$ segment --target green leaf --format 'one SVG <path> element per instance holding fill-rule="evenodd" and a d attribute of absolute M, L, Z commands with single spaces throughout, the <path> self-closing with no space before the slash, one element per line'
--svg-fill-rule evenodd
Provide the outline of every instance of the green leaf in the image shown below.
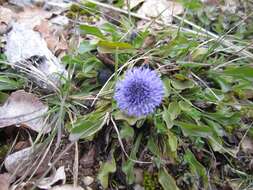
<path fill-rule="evenodd" d="M 157 52 L 159 56 L 169 56 L 172 58 L 178 58 L 186 56 L 186 55 L 190 53 L 188 52 L 192 49 L 198 46 L 198 43 L 195 41 L 190 40 L 185 36 L 180 33 L 180 35 L 178 35 L 167 44 L 162 46 L 156 50 L 159 52 Z"/>
<path fill-rule="evenodd" d="M 148 142 L 147 146 L 150 152 L 151 150 L 152 154 L 153 154 L 158 157 L 161 157 L 162 153 L 161 153 L 159 148 L 156 142 L 155 141 L 154 137 L 150 136 L 148 140 Z"/>
<path fill-rule="evenodd" d="M 200 9 L 202 6 L 201 2 L 199 1 L 201 0 L 189 0 L 191 1 L 187 0 L 180 0 L 180 1 L 183 5 L 184 7 L 188 9 L 195 10 Z"/>
<path fill-rule="evenodd" d="M 81 32 L 82 31 L 84 32 L 82 33 L 93 35 L 97 37 L 105 40 L 106 39 L 102 32 L 97 27 L 88 25 L 80 25 Z"/>
<path fill-rule="evenodd" d="M 170 149 L 172 152 L 176 152 L 178 146 L 178 142 L 177 138 L 175 134 L 168 130 L 167 134 L 168 136 L 168 141 L 170 148 Z"/>
<path fill-rule="evenodd" d="M 125 121 L 130 125 L 132 126 L 136 124 L 137 121 L 141 119 L 142 118 L 140 118 L 129 116 L 125 114 L 120 111 L 116 111 L 114 114 L 115 120 L 121 120 Z"/>
<path fill-rule="evenodd" d="M 78 48 L 78 53 L 82 54 L 85 53 L 90 52 L 92 50 L 96 49 L 96 45 L 94 44 L 92 44 L 88 41 L 83 41 L 80 45 L 79 50 Z"/>
<path fill-rule="evenodd" d="M 163 118 L 155 116 L 154 117 L 154 123 L 155 127 L 157 130 L 157 132 L 163 134 L 161 133 L 166 133 L 167 129 L 167 128 L 164 122 Z"/>
<path fill-rule="evenodd" d="M 20 89 L 18 88 L 22 87 L 23 82 L 21 81 L 23 80 L 15 80 L 10 78 L 6 76 L 0 76 L 0 91 L 7 90 L 11 90 Z"/>
<path fill-rule="evenodd" d="M 185 136 L 192 136 L 201 137 L 205 137 L 205 138 L 212 135 L 213 133 L 212 129 L 211 129 L 207 126 L 200 126 L 190 123 L 181 122 L 177 121 L 176 124 L 176 125 L 180 126 Z"/>
<path fill-rule="evenodd" d="M 116 49 L 120 50 L 131 49 L 132 47 L 132 45 L 128 43 L 122 42 L 117 42 L 107 41 L 101 40 L 98 42 L 98 46 L 106 49 L 111 49 L 116 50 Z"/>
<path fill-rule="evenodd" d="M 176 184 L 176 182 L 172 176 L 163 168 L 162 170 L 161 168 L 158 174 L 158 178 L 159 182 L 160 183 L 164 190 L 179 190 L 179 189 Z"/>
<path fill-rule="evenodd" d="M 208 182 L 207 172 L 206 171 L 204 166 L 200 163 L 198 161 L 195 157 L 193 153 L 189 150 L 187 150 L 185 155 L 184 156 L 185 161 L 189 164 L 191 171 L 193 175 L 198 177 L 199 184 L 204 184 L 205 189 L 206 189 Z"/>
<path fill-rule="evenodd" d="M 162 78 L 163 83 L 165 87 L 164 89 L 165 93 L 165 95 L 163 96 L 168 97 L 171 93 L 172 90 L 171 87 L 172 89 L 171 84 L 171 80 L 167 77 L 163 77 L 165 78 Z"/>
<path fill-rule="evenodd" d="M 73 128 L 71 129 L 71 133 L 69 137 L 70 140 L 73 141 L 80 139 L 80 138 L 87 139 L 91 137 L 101 129 L 105 124 L 108 117 L 108 113 L 100 113 L 102 112 L 97 113 L 95 112 L 88 116 L 83 119 L 80 119 L 76 121 L 73 125 Z"/>
<path fill-rule="evenodd" d="M 163 120 L 164 120 L 168 129 L 172 128 L 174 124 L 170 116 L 170 114 L 168 110 L 169 109 L 165 109 L 162 113 Z"/>
<path fill-rule="evenodd" d="M 7 93 L 1 92 L 0 93 L 0 104 L 2 104 L 8 99 L 9 95 Z"/>
<path fill-rule="evenodd" d="M 186 80 L 182 81 L 178 80 L 171 80 L 171 83 L 174 88 L 178 90 L 182 90 L 189 89 L 194 87 L 194 83 L 190 80 Z"/>
<path fill-rule="evenodd" d="M 188 102 L 181 100 L 179 103 L 180 108 L 182 111 L 186 111 L 187 112 L 191 111 L 192 107 Z"/>
<path fill-rule="evenodd" d="M 192 53 L 192 60 L 195 61 L 199 61 L 203 58 L 203 54 L 204 56 L 207 52 L 208 54 L 208 49 L 204 47 L 201 47 L 197 49 Z"/>
<path fill-rule="evenodd" d="M 135 178 L 134 173 L 134 165 L 135 163 L 131 160 L 127 160 L 127 162 L 123 163 L 122 170 L 125 173 L 127 182 L 128 184 L 132 184 L 133 183 Z M 139 148 L 142 137 L 141 133 L 137 138 L 133 148 L 131 152 L 130 157 L 132 159 L 137 159 L 136 156 L 137 153 Z"/>
<path fill-rule="evenodd" d="M 247 66 L 243 66 L 241 67 L 235 67 L 227 68 L 224 72 L 225 74 L 236 77 L 244 78 L 248 78 L 253 79 L 253 67 Z"/>
<path fill-rule="evenodd" d="M 106 161 L 108 162 L 103 163 L 101 167 L 99 172 L 98 177 L 97 177 L 103 187 L 104 188 L 108 188 L 108 184 L 109 174 L 112 173 L 116 172 L 116 163 L 114 158 L 113 155 L 112 156 L 111 160 Z"/>
<path fill-rule="evenodd" d="M 168 111 L 172 120 L 176 119 L 180 113 L 181 111 L 179 104 L 177 102 L 173 102 L 169 104 L 169 106 Z"/>
<path fill-rule="evenodd" d="M 134 129 L 128 125 L 127 124 L 123 124 L 122 127 L 122 129 L 120 131 L 121 138 L 132 139 L 134 136 Z"/>

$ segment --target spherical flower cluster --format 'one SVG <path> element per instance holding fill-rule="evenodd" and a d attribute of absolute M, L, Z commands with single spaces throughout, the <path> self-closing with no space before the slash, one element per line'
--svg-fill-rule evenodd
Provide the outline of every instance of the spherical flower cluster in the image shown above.
<path fill-rule="evenodd" d="M 130 116 L 134 116 L 138 117 L 147 115 L 154 112 L 156 107 L 159 106 L 163 98 L 164 93 L 164 89 L 163 84 L 160 78 L 155 71 L 151 70 L 147 68 L 139 67 L 135 67 L 127 71 L 123 80 L 117 82 L 116 87 L 114 98 L 117 102 L 118 107 L 125 113 Z"/>

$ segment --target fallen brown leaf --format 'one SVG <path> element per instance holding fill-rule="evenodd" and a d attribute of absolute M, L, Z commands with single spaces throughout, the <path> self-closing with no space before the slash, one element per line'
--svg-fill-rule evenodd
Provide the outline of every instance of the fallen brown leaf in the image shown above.
<path fill-rule="evenodd" d="M 47 170 L 48 168 L 48 162 L 50 158 L 51 154 L 51 152 L 49 152 L 46 156 L 45 160 L 43 160 L 43 163 L 39 166 L 38 170 L 37 168 L 38 165 L 36 164 L 32 165 L 36 159 L 39 155 L 37 147 L 35 150 L 34 147 L 29 147 L 27 148 L 26 148 L 11 154 L 7 156 L 5 160 L 4 161 L 4 165 L 7 171 L 11 174 L 17 176 L 31 175 L 34 171 L 36 168 L 37 170 L 36 170 L 35 174 L 40 174 Z"/>
<path fill-rule="evenodd" d="M 47 20 L 42 20 L 40 24 L 34 27 L 34 31 L 35 31 L 39 32 L 47 43 L 48 48 L 54 53 L 58 52 L 59 51 L 65 51 L 68 49 L 68 45 L 66 39 L 65 41 L 64 34 L 61 32 L 57 31 Z"/>
<path fill-rule="evenodd" d="M 3 173 L 5 174 L 0 174 L 0 190 L 9 190 L 9 188 L 11 181 L 11 175 L 7 173 Z"/>
<path fill-rule="evenodd" d="M 253 143 L 252 139 L 251 139 L 248 137 L 246 137 L 246 139 L 245 137 L 241 143 L 241 147 L 243 152 L 251 154 L 253 154 Z"/>
<path fill-rule="evenodd" d="M 24 10 L 16 15 L 16 19 L 18 23 L 21 23 L 26 26 L 26 27 L 31 29 L 35 27 L 35 26 L 40 24 L 43 19 L 47 19 L 51 17 L 52 15 L 52 13 L 44 10 L 40 8 L 34 7 L 35 8 L 26 7 Z"/>
<path fill-rule="evenodd" d="M 20 91 L 13 92 L 2 107 L 0 107 L 0 128 L 1 128 L 13 125 L 22 125 L 31 129 L 37 132 L 47 133 L 51 130 L 46 126 L 43 115 L 48 111 L 48 106 L 44 105 L 37 97 L 30 93 L 28 93 L 22 90 L 18 90 Z"/>
<path fill-rule="evenodd" d="M 60 181 L 61 181 L 63 185 L 64 184 L 66 180 L 66 176 L 64 168 L 64 166 L 63 166 L 59 168 L 55 171 L 54 172 L 51 176 L 45 178 L 36 183 L 36 186 L 40 188 L 41 189 L 50 189 L 54 184 L 59 182 Z"/>

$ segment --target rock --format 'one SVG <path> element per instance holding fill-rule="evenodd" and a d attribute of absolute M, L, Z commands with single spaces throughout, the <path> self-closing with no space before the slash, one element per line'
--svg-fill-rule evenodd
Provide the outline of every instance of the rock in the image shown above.
<path fill-rule="evenodd" d="M 14 14 L 16 14 L 11 10 L 7 8 L 0 6 L 0 35 L 2 35 L 6 33 L 11 26 L 11 22 L 14 18 Z"/>
<path fill-rule="evenodd" d="M 32 0 L 9 0 L 9 3 L 14 5 L 20 8 L 24 8 L 28 6 L 33 6 Z"/>
<path fill-rule="evenodd" d="M 93 178 L 89 176 L 85 176 L 83 179 L 83 183 L 87 186 L 91 185 L 94 181 L 94 178 Z"/>
<path fill-rule="evenodd" d="M 69 24 L 69 20 L 66 16 L 62 16 L 60 15 L 50 20 L 52 24 L 60 25 L 61 26 L 65 27 Z"/>
<path fill-rule="evenodd" d="M 6 50 L 5 54 L 6 54 L 8 62 L 15 68 L 20 71 L 28 75 L 30 79 L 34 80 L 35 83 L 42 88 L 52 91 L 56 90 L 61 83 L 60 78 L 62 76 L 67 77 L 67 72 L 60 62 L 52 53 L 48 48 L 45 40 L 41 37 L 39 33 L 27 28 L 23 25 L 18 23 L 14 23 L 12 31 L 8 33 L 6 41 L 7 43 L 5 48 Z"/>
<path fill-rule="evenodd" d="M 45 2 L 44 9 L 46 10 L 53 11 L 51 12 L 58 11 L 62 11 L 60 12 L 68 10 L 72 3 L 70 1 L 66 0 L 48 0 Z"/>

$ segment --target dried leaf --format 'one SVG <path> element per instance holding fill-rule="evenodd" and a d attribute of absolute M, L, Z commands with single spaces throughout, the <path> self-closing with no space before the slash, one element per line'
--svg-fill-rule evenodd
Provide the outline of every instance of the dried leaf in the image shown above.
<path fill-rule="evenodd" d="M 22 24 L 26 26 L 24 27 L 31 29 L 35 27 L 33 26 L 39 25 L 43 19 L 47 19 L 51 17 L 52 15 L 52 13 L 44 10 L 40 8 L 35 7 L 35 8 L 26 7 L 23 11 L 17 14 L 16 17 L 17 23 L 21 23 Z"/>
<path fill-rule="evenodd" d="M 39 154 L 38 153 L 38 149 L 37 149 L 39 145 L 37 145 L 35 150 L 35 147 L 29 147 L 22 150 L 16 152 L 12 154 L 8 155 L 4 161 L 4 165 L 7 171 L 11 174 L 17 176 L 24 176 L 24 171 L 28 171 L 29 170 L 30 171 L 25 174 L 28 175 L 29 175 L 33 173 L 35 169 L 37 169 L 35 173 L 36 174 L 40 174 L 44 172 L 44 171 L 48 169 L 48 164 L 47 164 L 50 158 L 51 154 L 52 153 L 48 153 L 45 159 L 38 169 L 37 168 L 37 164 L 34 165 L 30 164 L 35 162 L 33 162 Z"/>
<path fill-rule="evenodd" d="M 90 176 L 85 176 L 82 181 L 83 181 L 83 183 L 87 186 L 91 185 L 94 181 L 94 178 Z"/>
<path fill-rule="evenodd" d="M 66 40 L 65 39 L 62 35 L 62 32 L 57 31 L 56 29 L 52 27 L 52 26 L 48 21 L 44 20 L 40 23 L 40 25 L 35 26 L 34 30 L 39 32 L 47 43 L 48 48 L 53 52 L 55 53 L 57 51 L 62 50 L 60 51 L 65 51 L 68 49 L 68 45 Z"/>
<path fill-rule="evenodd" d="M 0 174 L 0 189 L 3 190 L 9 190 L 9 188 L 11 181 L 11 175 L 7 173 L 3 173 L 5 174 Z"/>
<path fill-rule="evenodd" d="M 243 152 L 251 154 L 253 154 L 253 143 L 252 139 L 251 139 L 248 137 L 247 137 L 243 139 L 241 143 L 241 147 L 243 151 Z"/>
<path fill-rule="evenodd" d="M 32 94 L 26 92 L 22 90 L 18 90 L 20 91 L 13 92 L 2 107 L 0 107 L 0 128 L 12 125 L 23 125 L 37 132 L 47 133 L 51 130 L 46 126 L 43 116 L 48 110 L 48 106 L 44 105 L 39 99 Z"/>
<path fill-rule="evenodd" d="M 36 184 L 36 186 L 42 189 L 50 189 L 54 183 L 55 184 L 57 182 L 62 181 L 63 185 L 65 183 L 66 179 L 66 175 L 64 170 L 64 166 L 63 166 L 59 168 L 55 171 L 54 172 L 51 176 L 43 179 Z"/>
<path fill-rule="evenodd" d="M 173 16 L 171 15 L 178 15 L 183 13 L 184 9 L 182 5 L 174 1 L 164 0 L 155 0 L 157 1 L 151 0 L 146 0 L 143 4 L 141 8 L 138 10 L 138 14 L 142 15 L 143 16 L 151 17 L 153 18 L 160 17 L 163 22 L 169 24 L 167 23 L 171 23 L 173 19 Z"/>
<path fill-rule="evenodd" d="M 227 11 L 231 13 L 232 14 L 236 14 L 238 8 L 240 4 L 241 3 L 237 0 L 226 0 L 224 1 L 225 5 L 221 7 L 224 12 Z"/>

